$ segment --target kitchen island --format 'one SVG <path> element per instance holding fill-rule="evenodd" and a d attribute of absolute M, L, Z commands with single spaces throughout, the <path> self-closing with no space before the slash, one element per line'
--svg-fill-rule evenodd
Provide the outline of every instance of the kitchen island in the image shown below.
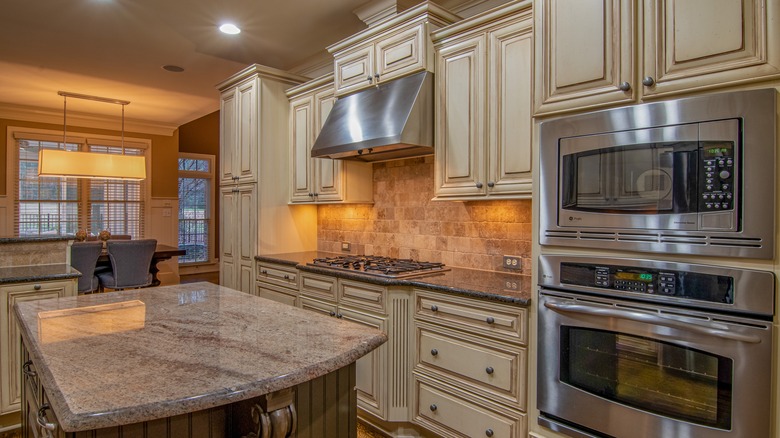
<path fill-rule="evenodd" d="M 84 431 L 99 430 L 106 436 L 140 436 L 152 429 L 165 431 L 161 436 L 240 436 L 259 433 L 270 424 L 304 436 L 355 436 L 354 362 L 387 340 L 382 332 L 269 301 L 209 283 L 188 284 L 21 303 L 15 307 L 24 346 L 23 430 L 30 436 L 43 424 L 73 437 Z"/>

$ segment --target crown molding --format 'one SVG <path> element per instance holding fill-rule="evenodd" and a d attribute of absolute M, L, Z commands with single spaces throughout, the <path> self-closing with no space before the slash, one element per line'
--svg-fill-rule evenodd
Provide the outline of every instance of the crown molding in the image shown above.
<path fill-rule="evenodd" d="M 0 103 L 0 119 L 16 120 L 29 122 L 53 124 L 63 126 L 63 111 L 45 108 L 5 103 Z M 97 115 L 72 111 L 67 112 L 67 127 L 83 127 L 121 131 L 122 121 L 121 117 Z M 178 126 L 169 124 L 125 118 L 123 131 L 156 135 L 172 136 Z"/>

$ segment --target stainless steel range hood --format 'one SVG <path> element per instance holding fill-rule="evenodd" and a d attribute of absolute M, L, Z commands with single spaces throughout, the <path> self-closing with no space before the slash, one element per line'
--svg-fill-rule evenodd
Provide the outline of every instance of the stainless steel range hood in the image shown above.
<path fill-rule="evenodd" d="M 338 99 L 325 122 L 311 150 L 311 156 L 315 158 L 348 159 L 368 162 L 381 161 L 433 154 L 433 75 L 427 71 L 416 74 L 379 84 L 371 88 Z"/>

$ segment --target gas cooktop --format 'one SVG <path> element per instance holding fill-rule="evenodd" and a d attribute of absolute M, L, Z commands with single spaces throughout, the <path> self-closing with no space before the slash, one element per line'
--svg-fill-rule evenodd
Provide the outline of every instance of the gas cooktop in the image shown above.
<path fill-rule="evenodd" d="M 371 275 L 394 278 L 404 278 L 446 271 L 450 270 L 442 263 L 417 261 L 410 259 L 402 259 L 380 256 L 342 256 L 319 258 L 315 258 L 313 262 L 307 265 L 324 267 L 347 271 L 358 272 Z"/>

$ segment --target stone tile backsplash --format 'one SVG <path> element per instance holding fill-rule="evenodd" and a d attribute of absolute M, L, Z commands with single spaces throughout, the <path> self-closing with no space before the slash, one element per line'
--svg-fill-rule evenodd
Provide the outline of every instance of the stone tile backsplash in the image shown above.
<path fill-rule="evenodd" d="M 518 255 L 522 257 L 523 267 L 522 273 L 531 274 L 531 200 L 495 201 L 431 201 L 434 195 L 433 172 L 433 156 L 374 164 L 374 204 L 322 205 L 318 206 L 318 250 L 341 253 L 341 242 L 351 243 L 349 254 L 369 254 L 441 262 L 449 266 L 488 270 L 501 270 L 503 255 Z"/>

